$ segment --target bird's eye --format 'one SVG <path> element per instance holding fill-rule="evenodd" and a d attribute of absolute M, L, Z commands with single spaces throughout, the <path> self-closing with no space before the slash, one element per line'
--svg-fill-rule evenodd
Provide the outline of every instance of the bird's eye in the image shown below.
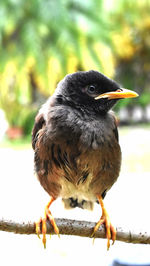
<path fill-rule="evenodd" d="M 90 94 L 94 94 L 96 91 L 96 87 L 93 85 L 89 85 L 87 88 L 87 92 Z"/>

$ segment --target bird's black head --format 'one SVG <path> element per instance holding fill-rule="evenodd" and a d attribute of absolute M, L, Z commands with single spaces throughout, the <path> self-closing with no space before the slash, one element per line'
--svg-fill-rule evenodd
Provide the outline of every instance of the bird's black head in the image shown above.
<path fill-rule="evenodd" d="M 119 98 L 135 97 L 135 93 L 126 90 L 120 88 L 119 84 L 100 73 L 101 72 L 90 70 L 92 71 L 82 71 L 67 75 L 59 84 L 55 92 L 57 96 L 58 102 L 73 106 L 77 108 L 84 109 L 98 113 L 105 113 L 112 108 L 112 107 L 116 102 Z M 129 97 L 129 92 L 131 93 Z"/>

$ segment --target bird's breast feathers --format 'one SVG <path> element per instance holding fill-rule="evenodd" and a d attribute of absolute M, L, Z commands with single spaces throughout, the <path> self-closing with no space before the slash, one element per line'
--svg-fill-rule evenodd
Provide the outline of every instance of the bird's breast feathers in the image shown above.
<path fill-rule="evenodd" d="M 43 126 L 36 135 L 35 140 L 35 169 L 39 180 L 41 184 L 49 194 L 56 198 L 60 196 L 64 198 L 73 197 L 81 198 L 85 200 L 96 201 L 96 195 L 100 195 L 111 187 L 118 177 L 120 168 L 120 160 L 121 156 L 120 149 L 115 133 L 116 125 L 113 117 L 110 113 L 105 118 L 87 119 L 86 121 L 79 119 L 77 115 L 72 115 L 70 111 L 56 113 L 52 111 L 49 120 L 42 124 Z"/>

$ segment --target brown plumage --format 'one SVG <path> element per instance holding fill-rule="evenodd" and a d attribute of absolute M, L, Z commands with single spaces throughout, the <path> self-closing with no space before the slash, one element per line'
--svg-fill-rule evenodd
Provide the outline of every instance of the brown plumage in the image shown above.
<path fill-rule="evenodd" d="M 92 209 L 94 202 L 98 201 L 101 205 L 102 209 L 102 216 L 94 230 L 94 233 L 102 223 L 106 224 L 106 232 L 108 240 L 107 248 L 112 234 L 112 240 L 115 241 L 115 230 L 110 223 L 108 215 L 103 205 L 102 199 L 117 179 L 119 174 L 121 161 L 121 153 L 118 141 L 118 132 L 115 118 L 112 112 L 109 111 L 118 99 L 138 96 L 133 92 L 121 89 L 117 83 L 109 79 L 100 73 L 95 71 L 79 72 L 67 76 L 59 83 L 55 92 L 41 108 L 36 118 L 32 134 L 32 145 L 35 152 L 35 170 L 38 178 L 41 184 L 51 197 L 51 201 L 46 208 L 43 223 L 43 243 L 46 244 L 46 226 L 45 221 L 49 218 L 57 235 L 59 231 L 51 214 L 49 208 L 53 200 L 61 197 L 66 208 L 80 207 L 81 208 Z M 40 230 L 40 226 L 37 222 L 37 233 L 39 234 Z"/>

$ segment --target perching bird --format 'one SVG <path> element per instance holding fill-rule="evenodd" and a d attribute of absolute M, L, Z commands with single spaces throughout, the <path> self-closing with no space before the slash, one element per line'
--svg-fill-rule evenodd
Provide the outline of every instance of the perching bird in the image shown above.
<path fill-rule="evenodd" d="M 108 214 L 104 207 L 103 200 L 107 192 L 118 178 L 121 162 L 121 152 L 118 140 L 118 133 L 116 120 L 113 114 L 110 110 L 119 99 L 123 98 L 136 97 L 137 93 L 122 88 L 114 81 L 108 78 L 99 72 L 91 70 L 86 72 L 77 72 L 66 76 L 58 85 L 54 93 L 41 108 L 35 119 L 35 123 L 32 133 L 32 145 L 35 153 L 34 155 L 35 169 L 38 179 L 43 187 L 50 196 L 50 202 L 46 205 L 44 218 L 39 221 L 36 225 L 36 231 L 39 236 L 40 232 L 40 222 L 42 222 L 43 244 L 46 245 L 46 220 L 49 219 L 57 235 L 59 235 L 59 230 L 49 208 L 53 201 L 61 197 L 66 208 L 70 208 L 79 207 L 85 209 L 92 209 L 95 202 L 99 202 L 102 209 L 102 215 L 93 231 L 93 236 L 103 222 L 106 226 L 107 248 L 110 246 L 110 238 L 114 243 L 116 236 L 116 231 L 110 222 Z"/>

